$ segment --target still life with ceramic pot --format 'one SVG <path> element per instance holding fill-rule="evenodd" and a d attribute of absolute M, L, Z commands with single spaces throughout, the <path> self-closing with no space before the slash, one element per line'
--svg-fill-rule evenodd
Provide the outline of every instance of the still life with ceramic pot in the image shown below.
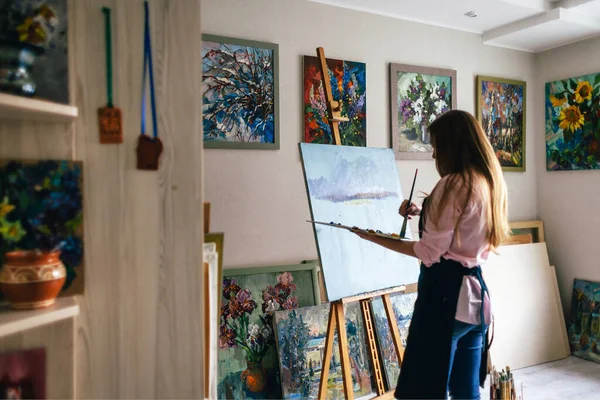
<path fill-rule="evenodd" d="M 39 161 L 28 163 L 17 161 L 11 161 L 0 165 L 0 253 L 4 257 L 4 263 L 0 273 L 0 293 L 14 308 L 27 309 L 51 306 L 59 293 L 80 294 L 83 290 L 83 252 L 82 167 L 81 163 L 68 161 Z"/>

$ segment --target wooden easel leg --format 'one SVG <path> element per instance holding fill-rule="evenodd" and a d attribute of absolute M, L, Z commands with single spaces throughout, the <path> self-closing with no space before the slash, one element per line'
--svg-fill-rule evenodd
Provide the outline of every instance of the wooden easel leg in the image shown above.
<path fill-rule="evenodd" d="M 375 336 L 374 324 L 372 318 L 370 299 L 360 301 L 363 318 L 366 327 L 368 347 L 373 364 L 378 396 L 385 394 L 385 387 L 383 378 L 381 361 L 379 357 L 379 353 Z"/>
<path fill-rule="evenodd" d="M 327 385 L 328 381 L 328 376 L 332 354 L 335 331 L 336 314 L 337 310 L 334 303 L 331 303 L 325 344 L 323 360 L 321 371 L 318 399 L 326 399 L 328 391 Z"/>
<path fill-rule="evenodd" d="M 398 328 L 396 317 L 394 312 L 389 294 L 386 294 L 382 296 L 383 303 L 390 328 L 392 338 L 398 359 L 399 364 L 401 366 L 404 354 L 404 349 L 402 345 L 401 338 Z"/>
<path fill-rule="evenodd" d="M 354 400 L 353 389 L 348 347 L 344 306 L 341 302 L 333 304 L 337 308 L 336 317 L 336 326 L 338 333 L 338 340 L 339 346 L 343 380 L 343 386 L 346 400 Z"/>

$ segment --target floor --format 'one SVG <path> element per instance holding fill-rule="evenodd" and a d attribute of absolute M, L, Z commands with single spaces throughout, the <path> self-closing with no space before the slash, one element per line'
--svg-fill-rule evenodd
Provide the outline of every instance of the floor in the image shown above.
<path fill-rule="evenodd" d="M 513 375 L 520 395 L 521 382 L 523 386 L 523 400 L 589 400 L 600 399 L 600 364 L 595 363 L 574 357 L 569 357 L 563 360 L 514 371 Z M 482 392 L 482 399 L 489 399 L 489 389 L 487 386 Z"/>

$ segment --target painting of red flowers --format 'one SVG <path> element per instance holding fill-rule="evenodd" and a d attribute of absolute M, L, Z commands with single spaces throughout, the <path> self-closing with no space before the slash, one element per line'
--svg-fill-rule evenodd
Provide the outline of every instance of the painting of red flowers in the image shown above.
<path fill-rule="evenodd" d="M 22 350 L 0 354 L 0 399 L 46 399 L 46 358 L 45 349 L 39 348 L 40 349 Z"/>
<path fill-rule="evenodd" d="M 240 399 L 255 398 L 274 399 L 281 398 L 281 387 L 278 362 L 273 329 L 273 316 L 275 311 L 288 310 L 320 304 L 317 272 L 317 268 L 315 262 L 296 265 L 223 270 L 219 334 L 218 375 L 218 399 Z"/>
<path fill-rule="evenodd" d="M 330 59 L 326 60 L 329 72 L 328 78 L 331 82 L 333 99 L 341 103 L 341 111 L 342 115 L 350 120 L 339 124 L 341 145 L 366 147 L 366 63 Z M 305 131 L 304 141 L 308 143 L 335 144 L 328 120 L 324 89 L 318 57 L 304 56 L 304 127 Z"/>

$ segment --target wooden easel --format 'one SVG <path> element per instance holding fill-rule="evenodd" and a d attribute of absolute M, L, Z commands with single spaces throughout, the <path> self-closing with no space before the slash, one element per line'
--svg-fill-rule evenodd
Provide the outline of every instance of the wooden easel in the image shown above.
<path fill-rule="evenodd" d="M 341 140 L 339 132 L 339 123 L 349 121 L 349 119 L 341 115 L 341 104 L 333 99 L 332 90 L 323 47 L 318 47 L 317 52 L 324 89 L 329 122 L 332 132 L 335 145 L 341 145 Z"/>
<path fill-rule="evenodd" d="M 392 288 L 350 297 L 331 302 L 320 381 L 318 399 L 326 399 L 328 390 L 327 385 L 330 365 L 333 349 L 335 332 L 337 328 L 339 350 L 341 362 L 344 394 L 346 399 L 353 400 L 354 396 L 348 347 L 344 308 L 345 304 L 360 302 L 362 314 L 366 329 L 368 350 L 374 367 L 374 374 L 376 385 L 377 395 L 374 399 L 393 399 L 393 391 L 386 392 L 383 374 L 383 367 L 379 356 L 379 352 L 371 310 L 371 301 L 375 298 L 381 296 L 389 325 L 392 339 L 400 366 L 405 352 L 403 347 L 391 301 L 389 294 L 406 291 L 406 286 Z M 318 47 L 317 51 L 326 99 L 329 121 L 334 137 L 334 145 L 341 145 L 339 130 L 339 123 L 349 120 L 341 116 L 341 104 L 333 99 L 326 61 L 323 47 Z M 388 383 L 389 387 L 394 383 Z"/>

